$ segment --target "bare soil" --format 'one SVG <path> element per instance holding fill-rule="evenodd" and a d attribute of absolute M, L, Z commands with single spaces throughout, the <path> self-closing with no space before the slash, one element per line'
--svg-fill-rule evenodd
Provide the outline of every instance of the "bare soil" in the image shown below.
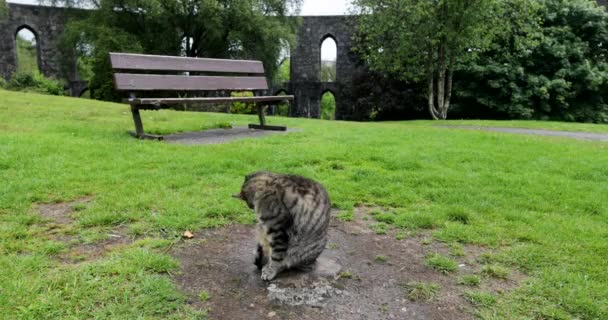
<path fill-rule="evenodd" d="M 49 239 L 66 243 L 68 246 L 67 250 L 58 254 L 57 257 L 62 263 L 71 264 L 95 260 L 102 257 L 113 249 L 118 247 L 127 245 L 132 243 L 134 239 L 128 236 L 124 226 L 116 226 L 105 231 L 105 238 L 101 240 L 93 242 L 86 242 L 82 239 L 73 233 L 74 220 L 73 215 L 79 207 L 85 206 L 94 199 L 91 197 L 85 197 L 69 202 L 49 203 L 39 204 L 37 209 L 45 221 L 41 225 L 45 230 L 46 235 Z"/>
<path fill-rule="evenodd" d="M 164 142 L 176 144 L 194 145 L 217 144 L 227 143 L 234 140 L 246 138 L 260 138 L 268 135 L 285 134 L 300 131 L 296 129 L 289 129 L 286 131 L 279 131 L 259 130 L 242 127 L 235 127 L 237 128 L 223 129 L 211 129 L 203 131 L 173 134 L 164 136 Z"/>
<path fill-rule="evenodd" d="M 181 263 L 181 272 L 172 277 L 189 299 L 189 303 L 197 308 L 208 310 L 211 319 L 436 319 L 472 319 L 472 307 L 463 297 L 463 292 L 471 288 L 456 284 L 458 276 L 476 272 L 481 268 L 476 262 L 478 256 L 486 250 L 479 247 L 466 247 L 466 257 L 457 258 L 460 268 L 458 272 L 446 275 L 425 266 L 425 255 L 435 252 L 446 253 L 450 250 L 443 244 L 436 242 L 428 243 L 429 234 L 421 234 L 397 241 L 392 231 L 385 235 L 377 235 L 369 227 L 374 221 L 366 215 L 367 208 L 357 209 L 355 221 L 343 222 L 334 218 L 330 227 L 328 246 L 319 259 L 314 270 L 308 272 L 291 271 L 270 282 L 261 281 L 258 269 L 253 265 L 253 255 L 255 244 L 252 226 L 234 225 L 219 229 L 204 230 L 195 234 L 195 241 L 174 249 L 172 253 Z M 437 283 L 442 287 L 439 296 L 431 301 L 411 301 L 407 299 L 407 290 L 404 285 L 412 281 Z M 481 290 L 499 294 L 516 286 L 519 279 L 499 280 L 483 278 Z M 211 298 L 203 302 L 198 296 L 203 292 L 209 293 Z"/>

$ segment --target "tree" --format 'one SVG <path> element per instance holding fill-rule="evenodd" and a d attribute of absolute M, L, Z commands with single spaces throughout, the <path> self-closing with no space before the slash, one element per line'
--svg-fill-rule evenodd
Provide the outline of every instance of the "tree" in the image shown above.
<path fill-rule="evenodd" d="M 462 82 L 458 83 L 460 104 L 480 110 L 490 117 L 598 122 L 608 122 L 608 105 L 606 101 L 608 94 L 608 48 L 605 43 L 608 38 L 608 17 L 603 9 L 598 7 L 593 0 L 535 0 L 527 2 L 526 7 L 537 19 L 520 20 L 516 10 L 506 11 L 504 17 L 510 30 L 499 35 L 489 50 L 481 54 L 477 61 L 466 66 L 461 73 Z"/>
<path fill-rule="evenodd" d="M 77 48 L 74 54 L 92 65 L 92 78 L 88 79 L 97 98 L 116 99 L 111 80 L 111 72 L 107 54 L 112 51 L 202 57 L 246 59 L 262 60 L 268 75 L 273 76 L 276 72 L 281 51 L 285 43 L 293 43 L 297 20 L 287 16 L 290 11 L 298 8 L 301 0 L 173 0 L 169 1 L 153 0 L 102 0 L 96 1 L 80 0 L 57 1 L 69 6 L 77 7 L 87 4 L 95 9 L 89 11 L 78 19 L 74 19 L 67 25 L 64 40 L 64 48 Z M 66 50 L 65 57 L 73 54 Z"/>
<path fill-rule="evenodd" d="M 428 109 L 433 119 L 446 119 L 450 104 L 454 71 L 463 63 L 474 58 L 489 46 L 494 35 L 499 29 L 498 13 L 501 8 L 501 0 L 352 0 L 357 12 L 360 16 L 357 50 L 372 70 L 391 73 L 408 82 L 426 80 Z"/>

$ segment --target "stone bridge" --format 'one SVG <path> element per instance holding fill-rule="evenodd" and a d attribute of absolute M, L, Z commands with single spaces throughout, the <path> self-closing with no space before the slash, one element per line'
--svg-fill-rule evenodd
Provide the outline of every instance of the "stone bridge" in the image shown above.
<path fill-rule="evenodd" d="M 297 31 L 297 46 L 291 50 L 291 81 L 280 86 L 275 86 L 271 93 L 282 91 L 295 95 L 296 99 L 290 111 L 290 116 L 319 118 L 321 97 L 326 92 L 332 92 L 336 100 L 336 119 L 348 118 L 347 109 L 343 102 L 342 93 L 349 84 L 354 66 L 355 58 L 351 51 L 353 32 L 353 17 L 345 16 L 303 16 L 301 28 Z M 87 88 L 86 82 L 80 80 L 75 65 L 67 70 L 61 60 L 62 56 L 59 40 L 66 22 L 65 8 L 8 3 L 8 16 L 0 17 L 0 76 L 7 79 L 17 70 L 16 36 L 19 31 L 25 28 L 31 31 L 35 36 L 37 44 L 39 69 L 46 76 L 64 79 L 68 82 L 71 96 L 80 96 Z M 321 82 L 321 44 L 328 36 L 336 42 L 337 49 L 336 82 Z"/>
<path fill-rule="evenodd" d="M 356 66 L 357 59 L 352 50 L 356 19 L 352 16 L 303 16 L 301 25 L 297 33 L 296 47 L 291 49 L 291 78 L 289 82 L 271 89 L 271 94 L 282 91 L 295 95 L 296 99 L 290 111 L 290 116 L 319 118 L 320 113 L 321 96 L 326 92 L 332 92 L 336 100 L 336 119 L 349 119 L 353 110 L 350 109 L 347 94 L 351 85 Z M 36 37 L 38 53 L 38 66 L 43 75 L 66 79 L 72 96 L 79 96 L 87 89 L 86 82 L 80 81 L 75 65 L 66 69 L 62 66 L 59 39 L 65 24 L 65 8 L 58 8 L 8 3 L 8 16 L 0 17 L 0 76 L 7 78 L 15 72 L 17 64 L 15 35 L 23 28 L 29 29 Z M 326 38 L 333 38 L 337 47 L 336 82 L 321 82 L 321 45 Z M 597 0 L 602 5 L 607 5 L 608 0 Z"/>

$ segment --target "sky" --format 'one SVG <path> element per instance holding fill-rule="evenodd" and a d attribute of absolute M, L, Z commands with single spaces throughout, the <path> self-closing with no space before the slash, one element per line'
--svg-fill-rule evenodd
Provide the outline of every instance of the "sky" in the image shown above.
<path fill-rule="evenodd" d="M 311 15 L 315 16 L 320 15 L 342 15 L 347 14 L 350 2 L 350 0 L 303 0 L 301 8 L 301 15 Z M 322 46 L 322 60 L 335 60 L 337 51 L 335 43 L 331 39 L 324 42 Z M 39 3 L 38 0 L 9 0 L 6 2 L 18 3 L 35 4 Z M 21 34 L 25 38 L 30 39 L 34 36 L 30 33 L 26 32 L 28 34 Z"/>

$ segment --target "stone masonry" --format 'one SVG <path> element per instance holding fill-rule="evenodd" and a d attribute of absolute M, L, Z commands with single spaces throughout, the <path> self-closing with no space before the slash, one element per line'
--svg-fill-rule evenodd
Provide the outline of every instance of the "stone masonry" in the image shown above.
<path fill-rule="evenodd" d="M 349 119 L 352 113 L 347 93 L 351 87 L 353 75 L 357 67 L 357 57 L 352 51 L 356 26 L 356 16 L 300 16 L 302 24 L 297 32 L 297 42 L 291 53 L 291 82 L 271 88 L 270 95 L 281 91 L 295 95 L 295 101 L 290 111 L 290 116 L 319 118 L 320 112 L 321 96 L 328 91 L 334 94 L 336 101 L 336 119 Z M 15 72 L 17 63 L 15 37 L 22 28 L 28 28 L 35 34 L 38 48 L 38 65 L 43 75 L 65 79 L 69 84 L 71 94 L 77 96 L 87 89 L 86 84 L 78 79 L 78 75 L 75 69 L 66 71 L 61 69 L 61 54 L 58 42 L 65 24 L 65 9 L 39 6 L 8 3 L 8 17 L 0 17 L 0 76 L 7 79 Z M 330 36 L 336 42 L 337 48 L 336 82 L 320 82 L 321 66 L 321 43 Z M 608 0 L 598 0 L 599 5 L 608 5 Z"/>

